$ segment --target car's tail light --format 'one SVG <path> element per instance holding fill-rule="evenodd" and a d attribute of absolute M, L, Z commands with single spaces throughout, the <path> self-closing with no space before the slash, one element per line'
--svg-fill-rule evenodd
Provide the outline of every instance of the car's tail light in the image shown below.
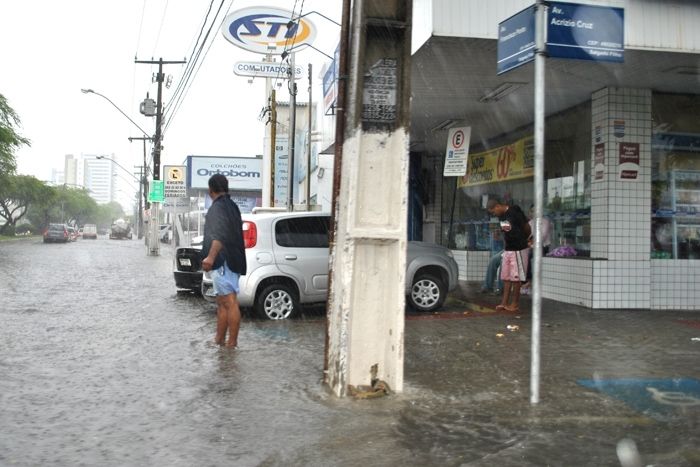
<path fill-rule="evenodd" d="M 255 247 L 257 243 L 257 228 L 255 223 L 248 221 L 244 221 L 242 228 L 243 232 L 244 246 L 246 249 Z"/>

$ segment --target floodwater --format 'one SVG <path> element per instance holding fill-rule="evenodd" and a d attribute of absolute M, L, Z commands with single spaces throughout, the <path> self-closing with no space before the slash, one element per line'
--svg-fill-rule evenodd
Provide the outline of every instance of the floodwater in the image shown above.
<path fill-rule="evenodd" d="M 651 444 L 659 465 L 694 465 L 699 435 L 697 415 L 659 425 L 565 381 L 564 391 L 544 390 L 551 404 L 535 410 L 527 407 L 527 355 L 513 347 L 496 347 L 492 336 L 497 317 L 471 320 L 412 320 L 406 326 L 406 392 L 366 402 L 329 396 L 322 384 L 325 320 L 321 312 L 281 323 L 244 317 L 237 351 L 214 346 L 215 307 L 196 296 L 175 291 L 171 267 L 172 247 L 163 245 L 160 257 L 148 257 L 143 242 L 101 238 L 68 244 L 44 244 L 35 239 L 0 243 L 0 464 L 24 466 L 50 465 L 263 466 L 544 465 L 617 465 L 616 443 L 625 436 L 637 440 L 642 450 Z M 574 407 L 566 407 L 572 392 L 587 395 Z M 512 339 L 511 346 L 527 345 L 525 332 Z"/>

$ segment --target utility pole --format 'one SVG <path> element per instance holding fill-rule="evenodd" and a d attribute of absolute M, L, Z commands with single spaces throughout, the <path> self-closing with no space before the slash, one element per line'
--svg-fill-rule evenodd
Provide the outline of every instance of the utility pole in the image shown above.
<path fill-rule="evenodd" d="M 344 0 L 339 85 L 339 110 L 336 122 L 336 163 L 334 169 L 334 182 L 339 181 L 339 188 L 334 187 L 333 233 L 330 248 L 331 269 L 328 307 L 325 381 L 335 395 L 341 397 L 367 387 L 377 390 L 387 386 L 396 393 L 403 390 L 403 363 L 408 194 L 410 95 L 412 1 Z"/>
<path fill-rule="evenodd" d="M 137 238 L 140 239 L 143 237 L 143 204 L 142 206 L 143 198 L 142 199 L 143 190 L 144 172 L 145 166 L 135 166 L 133 167 L 139 169 L 139 176 L 140 184 L 139 182 L 138 205 L 138 221 Z"/>
<path fill-rule="evenodd" d="M 308 104 L 308 148 L 306 162 L 306 185 L 305 189 L 306 193 L 306 211 L 310 211 L 310 174 L 311 152 L 312 144 L 311 140 L 312 136 L 312 123 L 313 119 L 312 108 L 312 64 L 308 63 L 308 80 L 309 84 L 308 91 L 309 95 Z"/>
<path fill-rule="evenodd" d="M 135 63 L 142 64 L 158 65 L 158 71 L 155 77 L 158 86 L 157 95 L 156 118 L 156 128 L 154 140 L 153 155 L 153 180 L 160 181 L 160 174 L 162 142 L 162 86 L 165 77 L 163 71 L 163 65 L 174 64 L 183 64 L 187 61 L 164 61 L 161 57 L 158 61 L 148 60 L 143 61 L 135 60 Z M 159 240 L 158 236 L 159 230 L 159 203 L 154 202 L 151 207 L 149 256 L 159 256 Z"/>
<path fill-rule="evenodd" d="M 148 137 L 128 137 L 129 141 L 140 140 L 143 142 L 143 166 L 134 166 L 134 168 L 140 168 L 139 202 L 139 220 L 138 239 L 143 238 L 143 231 L 144 227 L 143 218 L 143 209 L 151 209 L 147 199 L 148 195 L 148 185 L 147 178 L 148 170 L 146 141 L 152 141 L 152 138 Z"/>
<path fill-rule="evenodd" d="M 270 173 L 270 207 L 275 207 L 275 175 L 276 153 L 276 136 L 277 116 L 276 89 L 271 89 L 270 94 Z"/>
<path fill-rule="evenodd" d="M 294 211 L 294 164 L 295 142 L 296 118 L 296 97 L 297 91 L 295 77 L 295 52 L 289 54 L 290 58 L 289 63 L 289 80 L 288 85 L 290 96 L 289 136 L 288 153 L 288 198 L 287 207 L 288 211 Z"/>

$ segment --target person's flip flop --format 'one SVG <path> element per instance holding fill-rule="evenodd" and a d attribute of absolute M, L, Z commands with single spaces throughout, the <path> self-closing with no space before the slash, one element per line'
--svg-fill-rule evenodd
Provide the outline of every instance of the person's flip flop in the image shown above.
<path fill-rule="evenodd" d="M 507 307 L 504 305 L 503 305 L 500 304 L 495 307 L 496 310 L 507 310 Z"/>
<path fill-rule="evenodd" d="M 517 307 L 513 308 L 509 307 L 504 307 L 504 310 L 510 312 L 519 312 L 519 308 Z"/>

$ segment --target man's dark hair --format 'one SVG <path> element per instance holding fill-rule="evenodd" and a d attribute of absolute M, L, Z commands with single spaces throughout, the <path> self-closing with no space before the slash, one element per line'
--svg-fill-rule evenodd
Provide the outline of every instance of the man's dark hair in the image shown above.
<path fill-rule="evenodd" d="M 228 180 L 224 175 L 220 174 L 213 174 L 208 181 L 209 189 L 214 193 L 228 193 L 229 190 L 228 185 Z"/>
<path fill-rule="evenodd" d="M 486 205 L 487 210 L 491 210 L 492 209 L 497 205 L 503 205 L 499 198 L 491 198 L 487 203 L 487 207 Z"/>

